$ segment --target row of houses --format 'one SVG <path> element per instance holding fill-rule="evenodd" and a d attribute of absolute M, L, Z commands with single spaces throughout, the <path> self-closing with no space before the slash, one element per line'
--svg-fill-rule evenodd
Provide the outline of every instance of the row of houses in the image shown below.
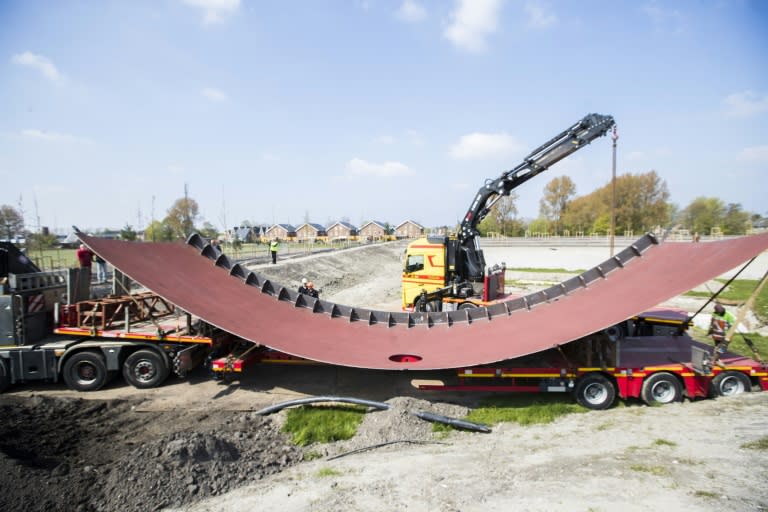
<path fill-rule="evenodd" d="M 359 228 L 347 222 L 339 221 L 327 226 L 315 223 L 305 223 L 297 227 L 289 224 L 276 224 L 269 226 L 237 227 L 227 234 L 242 241 L 270 240 L 276 238 L 282 240 L 290 240 L 298 242 L 320 240 L 336 241 L 341 240 L 363 240 L 376 241 L 390 239 L 405 239 L 416 238 L 424 235 L 426 229 L 416 221 L 406 220 L 393 228 L 387 223 L 376 221 L 369 221 Z"/>

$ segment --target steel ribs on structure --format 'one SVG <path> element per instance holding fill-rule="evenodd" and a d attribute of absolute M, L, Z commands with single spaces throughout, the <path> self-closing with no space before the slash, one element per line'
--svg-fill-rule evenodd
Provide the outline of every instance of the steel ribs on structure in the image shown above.
<path fill-rule="evenodd" d="M 78 233 L 83 243 L 126 275 L 182 309 L 236 336 L 286 353 L 321 362 L 372 369 L 442 369 L 492 363 L 545 350 L 602 330 L 647 310 L 741 264 L 768 249 L 768 233 L 724 241 L 701 243 L 671 242 L 659 243 L 649 234 L 604 263 L 576 277 L 548 289 L 486 308 L 434 313 L 383 312 L 337 304 L 304 296 L 230 261 L 201 237 L 193 234 L 187 243 L 137 243 L 101 239 Z"/>

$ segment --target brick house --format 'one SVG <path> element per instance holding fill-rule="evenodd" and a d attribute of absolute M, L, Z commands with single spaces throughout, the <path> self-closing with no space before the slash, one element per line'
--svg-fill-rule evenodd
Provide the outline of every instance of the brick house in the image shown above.
<path fill-rule="evenodd" d="M 424 235 L 424 227 L 418 223 L 414 221 L 410 220 L 406 220 L 400 224 L 395 228 L 395 234 L 398 239 L 411 239 L 420 237 Z"/>
<path fill-rule="evenodd" d="M 318 238 L 326 236 L 326 231 L 325 227 L 319 224 L 311 223 L 305 223 L 296 229 L 296 237 L 297 241 L 301 241 L 314 240 Z"/>
<path fill-rule="evenodd" d="M 289 224 L 275 224 L 268 228 L 265 235 L 268 240 L 275 238 L 282 240 L 288 240 L 295 239 L 296 235 L 296 228 Z"/>
<path fill-rule="evenodd" d="M 350 223 L 339 221 L 332 224 L 326 229 L 329 240 L 348 240 L 352 239 L 358 235 L 358 229 Z"/>
<path fill-rule="evenodd" d="M 379 240 L 384 240 L 389 234 L 385 223 L 374 221 L 369 221 L 362 226 L 359 231 L 359 235 L 362 240 L 374 241 Z"/>

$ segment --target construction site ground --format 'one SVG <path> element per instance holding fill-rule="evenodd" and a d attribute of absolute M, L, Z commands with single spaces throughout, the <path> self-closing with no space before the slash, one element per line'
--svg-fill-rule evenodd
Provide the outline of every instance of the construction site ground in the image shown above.
<path fill-rule="evenodd" d="M 162 387 L 138 391 L 118 379 L 99 392 L 76 393 L 59 384 L 19 385 L 0 395 L 0 511 L 75 510 L 85 511 L 138 510 L 246 511 L 277 508 L 283 512 L 304 510 L 371 511 L 588 510 L 592 511 L 666 509 L 768 511 L 768 450 L 764 449 L 768 419 L 768 392 L 649 408 L 634 401 L 610 410 L 568 415 L 548 425 L 520 426 L 513 423 L 497 424 L 489 434 L 462 432 L 434 433 L 430 424 L 408 413 L 419 409 L 458 418 L 480 402 L 481 394 L 418 391 L 410 380 L 449 378 L 453 371 L 420 373 L 373 371 L 327 366 L 255 366 L 230 381 L 214 381 L 201 369 L 182 379 L 171 377 Z M 297 286 L 302 276 L 313 280 L 326 297 L 337 302 L 381 309 L 399 310 L 400 257 L 405 245 L 386 244 L 252 266 L 281 283 Z M 265 406 L 291 399 L 317 395 L 351 396 L 391 403 L 391 410 L 368 413 L 354 439 L 298 449 L 279 431 L 285 412 L 262 418 L 252 413 Z M 488 263 L 504 261 L 511 267 L 586 269 L 607 258 L 607 248 L 490 248 L 485 251 Z M 562 273 L 508 272 L 512 293 L 523 293 L 562 279 Z M 667 304 L 695 311 L 702 302 L 697 299 L 679 297 Z M 758 279 L 767 266 L 760 258 L 743 277 Z M 388 442 L 379 448 L 351 452 Z M 762 449 L 752 447 L 762 438 Z"/>

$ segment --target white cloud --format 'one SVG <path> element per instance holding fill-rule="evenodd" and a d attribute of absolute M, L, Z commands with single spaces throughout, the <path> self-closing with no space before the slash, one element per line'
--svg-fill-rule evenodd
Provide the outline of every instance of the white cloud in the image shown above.
<path fill-rule="evenodd" d="M 228 100 L 228 96 L 222 91 L 218 89 L 212 88 L 206 88 L 201 91 L 202 95 L 211 101 L 216 102 L 222 102 Z"/>
<path fill-rule="evenodd" d="M 427 16 L 427 12 L 425 8 L 414 0 L 404 0 L 403 2 L 396 12 L 397 18 L 405 22 L 412 23 L 416 23 L 424 20 Z"/>
<path fill-rule="evenodd" d="M 346 175 L 352 177 L 370 176 L 377 177 L 383 177 L 404 176 L 413 175 L 414 171 L 404 164 L 400 162 L 386 162 L 378 164 L 369 162 L 358 158 L 355 158 L 346 163 Z"/>
<path fill-rule="evenodd" d="M 450 155 L 456 159 L 478 159 L 494 157 L 509 156 L 516 154 L 524 149 L 523 145 L 511 135 L 504 133 L 470 133 L 472 134 L 463 135 L 460 139 L 450 150 Z"/>
<path fill-rule="evenodd" d="M 633 151 L 628 153 L 625 157 L 627 161 L 635 161 L 642 160 L 645 158 L 646 154 L 642 151 Z"/>
<path fill-rule="evenodd" d="M 451 23 L 445 30 L 443 35 L 459 48 L 473 52 L 483 52 L 486 48 L 486 37 L 496 31 L 498 18 L 501 6 L 501 0 L 458 0 L 457 8 L 451 13 Z"/>
<path fill-rule="evenodd" d="M 752 91 L 748 90 L 742 92 L 729 95 L 724 101 L 726 108 L 726 114 L 733 117 L 750 117 L 768 111 L 768 96 L 760 96 Z"/>
<path fill-rule="evenodd" d="M 524 8 L 528 16 L 528 25 L 537 28 L 547 28 L 554 25 L 558 22 L 558 18 L 551 10 L 549 6 L 538 1 L 530 1 L 525 4 Z"/>
<path fill-rule="evenodd" d="M 25 138 L 45 141 L 48 142 L 65 142 L 88 143 L 93 142 L 87 138 L 74 136 L 69 134 L 46 131 L 34 129 L 25 129 L 21 131 L 21 135 Z"/>
<path fill-rule="evenodd" d="M 48 79 L 56 82 L 62 80 L 63 77 L 51 60 L 44 56 L 35 54 L 30 52 L 25 52 L 20 54 L 16 54 L 12 57 L 12 61 L 17 64 L 29 67 L 35 69 L 41 73 Z"/>
<path fill-rule="evenodd" d="M 239 8 L 240 4 L 240 0 L 182 0 L 185 4 L 202 9 L 204 14 L 203 21 L 203 25 L 210 25 L 223 23 L 227 17 L 233 15 Z"/>
<path fill-rule="evenodd" d="M 764 164 L 768 163 L 768 145 L 761 145 L 759 146 L 746 147 L 739 152 L 737 159 L 741 162 L 757 164 Z"/>

